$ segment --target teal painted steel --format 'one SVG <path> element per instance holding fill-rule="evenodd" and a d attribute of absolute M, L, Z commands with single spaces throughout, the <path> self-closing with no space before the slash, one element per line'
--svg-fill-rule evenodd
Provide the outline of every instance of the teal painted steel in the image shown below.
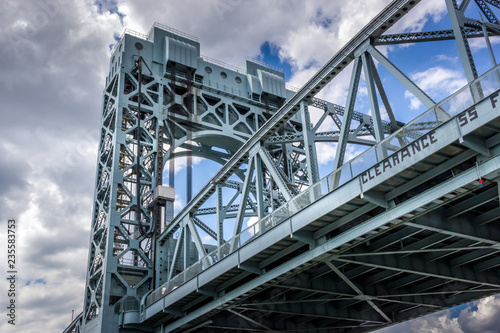
<path fill-rule="evenodd" d="M 498 67 L 478 78 L 466 38 L 493 30 L 493 23 L 484 24 L 471 32 L 462 23 L 476 24 L 463 15 L 468 2 L 457 8 L 455 0 L 446 0 L 453 30 L 413 36 L 403 34 L 384 36 L 384 32 L 415 7 L 420 1 L 395 0 L 324 65 L 303 87 L 295 91 L 285 85 L 284 73 L 248 59 L 241 69 L 201 55 L 197 38 L 156 23 L 146 35 L 127 30 L 113 49 L 104 93 L 87 276 L 83 313 L 64 332 L 173 332 L 201 330 L 206 326 L 233 328 L 222 312 L 244 321 L 239 327 L 251 329 L 313 330 L 339 324 L 327 331 L 339 331 L 355 322 L 360 330 L 409 319 L 393 304 L 387 305 L 371 284 L 360 285 L 357 277 L 375 269 L 372 281 L 388 279 L 396 274 L 406 274 L 400 284 L 419 282 L 420 275 L 439 282 L 466 283 L 456 287 L 456 302 L 470 299 L 460 288 L 480 298 L 492 291 L 474 289 L 479 282 L 497 290 L 488 265 L 498 265 L 494 258 L 479 262 L 480 273 L 470 275 L 470 261 L 497 253 L 497 229 L 485 227 L 492 239 L 479 232 L 443 227 L 445 217 L 455 220 L 485 202 L 470 199 L 461 206 L 459 198 L 469 191 L 482 198 L 473 180 L 486 178 L 489 194 L 486 204 L 495 199 L 494 183 L 499 174 Z M 455 36 L 469 85 L 437 104 L 374 46 L 385 43 L 447 39 Z M 164 167 L 177 157 L 202 157 L 224 165 L 209 182 L 174 218 L 172 200 L 158 200 Z M 366 251 L 378 251 L 386 240 L 419 236 L 422 231 L 434 233 L 415 242 L 432 246 L 449 237 L 461 238 L 454 251 L 470 251 L 453 259 L 456 275 L 441 273 L 451 268 L 434 253 L 437 264 L 425 270 L 416 258 L 416 268 L 400 260 L 400 255 L 411 255 L 396 250 L 385 252 L 389 259 L 356 258 Z M 302 305 L 274 304 L 271 319 L 260 316 L 258 321 L 251 318 L 252 305 L 239 304 L 245 300 L 263 303 L 261 292 L 274 285 L 296 293 L 297 298 L 326 291 L 343 295 L 346 307 L 327 306 L 317 313 Z M 372 57 L 430 109 L 409 124 L 396 121 Z M 314 97 L 322 88 L 337 77 L 351 62 L 355 62 L 346 108 Z M 338 142 L 333 172 L 320 180 L 316 146 L 318 142 Z M 374 118 L 354 110 L 363 68 Z M 345 148 L 352 143 L 374 147 L 344 164 Z M 419 306 L 426 313 L 435 309 L 423 295 L 396 303 Z M 322 122 L 331 116 L 338 131 L 319 132 Z M 432 180 L 458 167 L 460 173 L 436 185 Z M 322 114 L 317 124 L 311 124 L 308 106 L 317 107 Z M 390 122 L 382 121 L 378 103 L 379 95 L 388 110 Z M 332 274 L 340 286 L 325 286 L 320 274 Z M 232 238 L 224 239 L 224 223 L 234 222 Z M 204 245 L 200 231 L 213 238 L 218 247 Z M 493 219 L 490 209 L 485 215 L 476 215 L 476 220 L 486 224 Z M 409 199 L 405 193 L 425 185 L 430 187 Z M 290 283 L 299 274 L 310 275 L 312 280 Z M 170 167 L 168 184 L 173 187 L 175 170 Z M 437 210 L 437 225 L 425 221 Z M 450 206 L 444 212 L 436 208 L 444 202 Z M 476 248 L 464 241 L 484 242 Z M 214 216 L 215 223 L 207 223 L 204 216 Z M 137 61 L 145 65 L 138 76 Z M 417 285 L 416 295 L 428 287 Z M 212 199 L 216 207 L 206 207 Z M 294 315 L 301 319 L 286 321 Z M 481 1 L 483 11 L 489 7 Z"/>

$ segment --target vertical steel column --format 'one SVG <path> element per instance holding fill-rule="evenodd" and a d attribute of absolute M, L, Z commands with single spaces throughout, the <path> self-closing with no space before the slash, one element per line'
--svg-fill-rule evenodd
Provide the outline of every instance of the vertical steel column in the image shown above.
<path fill-rule="evenodd" d="M 161 164 L 161 130 L 157 105 L 149 105 L 144 113 L 142 102 L 143 80 L 142 65 L 149 69 L 146 59 L 130 53 L 130 67 L 122 66 L 105 90 L 101 130 L 102 135 L 97 166 L 96 189 L 94 199 L 94 213 L 91 232 L 89 263 L 87 274 L 86 291 L 84 310 L 84 331 L 117 333 L 121 311 L 133 311 L 134 304 L 138 304 L 144 293 L 152 287 L 155 279 L 153 262 L 154 246 L 149 238 L 154 234 L 152 218 L 148 213 L 143 200 L 152 196 L 153 189 L 162 178 L 157 171 L 158 164 Z M 140 155 L 147 141 L 149 157 L 149 168 L 144 168 L 145 159 Z M 145 125 L 141 120 L 145 120 L 154 131 L 148 132 L 142 130 Z M 143 277 L 140 282 L 130 277 L 139 274 Z M 141 50 L 143 45 L 137 41 L 136 49 Z M 149 71 L 151 80 L 157 79 L 153 73 Z M 132 37 L 126 36 L 132 42 L 136 42 Z M 125 83 L 126 78 L 129 82 L 127 87 Z M 147 119 L 141 119 L 145 113 Z M 141 174 L 145 176 L 141 181 Z"/>
<path fill-rule="evenodd" d="M 224 209 L 222 192 L 222 188 L 221 184 L 217 184 L 216 189 L 217 202 L 216 203 L 216 213 L 217 227 L 218 225 L 217 232 L 217 246 L 219 247 L 224 243 L 224 239 L 223 234 L 224 233 L 223 224 L 225 217 L 225 213 Z"/>
<path fill-rule="evenodd" d="M 191 238 L 191 234 L 190 230 L 188 226 L 188 222 L 190 218 L 190 217 L 189 213 L 184 219 L 182 223 L 182 227 L 184 231 L 183 250 L 183 269 L 186 270 L 190 265 L 190 252 Z"/>
<path fill-rule="evenodd" d="M 378 101 L 375 85 L 373 73 L 373 62 L 368 52 L 364 52 L 361 56 L 363 60 L 364 75 L 367 86 L 369 100 L 372 113 L 372 119 L 374 127 L 375 137 L 376 141 L 379 142 L 383 140 L 385 136 L 384 134 Z M 384 159 L 387 155 L 387 149 L 383 147 L 380 147 L 378 152 L 379 154 L 379 160 Z"/>
<path fill-rule="evenodd" d="M 303 100 L 301 103 L 301 111 L 302 129 L 304 141 L 304 148 L 306 156 L 308 179 L 309 185 L 312 185 L 318 181 L 319 181 L 319 172 L 318 163 L 315 144 L 314 137 L 314 133 L 312 129 L 308 107 L 307 103 Z"/>
<path fill-rule="evenodd" d="M 497 65 L 496 59 L 493 51 L 492 46 L 490 41 L 488 32 L 486 26 L 482 20 L 482 29 L 485 39 L 492 63 L 494 67 Z M 497 79 L 500 85 L 500 74 L 498 70 L 496 72 Z"/>
<path fill-rule="evenodd" d="M 141 187 L 141 179 L 140 162 L 142 154 L 141 143 L 141 106 L 142 94 L 141 90 L 142 86 L 142 59 L 140 56 L 136 63 L 136 67 L 138 71 L 138 103 L 137 101 L 138 108 L 137 113 L 136 136 L 137 140 L 136 169 L 136 212 L 137 216 L 136 217 L 139 228 L 141 235 L 145 234 L 142 223 L 141 218 L 141 199 L 140 201 L 141 193 L 140 189 Z"/>
<path fill-rule="evenodd" d="M 264 177 L 262 166 L 262 162 L 260 157 L 258 154 L 254 157 L 255 169 L 255 182 L 256 192 L 257 210 L 258 220 L 262 219 L 265 215 L 265 206 L 263 194 L 264 181 L 263 177 Z"/>

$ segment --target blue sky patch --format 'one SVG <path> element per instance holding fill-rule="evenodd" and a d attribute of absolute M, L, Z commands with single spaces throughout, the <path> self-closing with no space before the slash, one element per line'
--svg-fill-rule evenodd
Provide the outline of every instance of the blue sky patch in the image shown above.
<path fill-rule="evenodd" d="M 46 283 L 45 279 L 41 278 L 40 279 L 32 280 L 28 280 L 25 284 L 25 286 L 35 285 L 37 284 L 41 284 L 45 285 Z"/>
<path fill-rule="evenodd" d="M 98 13 L 102 15 L 103 13 L 108 12 L 111 14 L 116 14 L 120 19 L 121 24 L 123 25 L 123 19 L 126 15 L 118 11 L 118 5 L 116 0 L 100 0 L 95 2 L 95 4 L 98 8 Z"/>
<path fill-rule="evenodd" d="M 266 41 L 261 45 L 260 50 L 260 54 L 262 55 L 260 60 L 266 63 L 282 69 L 285 76 L 285 81 L 289 80 L 292 75 L 292 68 L 291 64 L 287 61 L 281 61 L 279 54 L 280 48 L 276 45 Z"/>
<path fill-rule="evenodd" d="M 474 312 L 478 310 L 478 309 L 475 303 L 474 302 L 470 302 L 468 303 L 462 304 L 457 306 L 450 309 L 450 319 L 458 318 L 463 309 L 468 309 L 468 312 Z"/>

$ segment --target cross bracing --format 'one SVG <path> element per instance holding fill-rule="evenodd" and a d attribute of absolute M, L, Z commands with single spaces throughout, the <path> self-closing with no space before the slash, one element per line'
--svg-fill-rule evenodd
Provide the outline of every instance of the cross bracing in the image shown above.
<path fill-rule="evenodd" d="M 375 18 L 296 92 L 285 88 L 283 73 L 250 61 L 242 69 L 200 56 L 198 40 L 155 23 L 148 35 L 126 32 L 115 48 L 111 65 L 122 69 L 110 72 L 104 96 L 102 126 L 84 313 L 71 326 L 85 332 L 152 331 L 287 331 L 334 332 L 371 330 L 498 292 L 498 232 L 493 226 L 498 210 L 498 144 L 500 129 L 495 93 L 498 89 L 497 69 L 481 75 L 476 67 L 468 38 L 484 37 L 493 53 L 488 37 L 499 34 L 492 7 L 499 8 L 495 1 L 446 1 L 452 28 L 441 32 L 385 34 L 403 15 L 410 15 L 419 1 L 393 1 Z M 376 46 L 385 43 L 406 43 L 412 39 L 431 42 L 455 38 L 468 85 L 439 104 Z M 173 193 L 162 195 L 162 184 L 174 185 L 171 159 L 200 157 L 224 165 L 206 185 L 173 217 Z M 429 110 L 413 121 L 401 120 L 403 110 L 394 109 L 382 76 L 388 73 Z M 345 70 L 352 73 L 345 106 L 317 98 L 317 94 Z M 320 172 L 317 145 L 323 142 L 336 144 L 336 156 L 326 178 Z M 361 87 L 366 88 L 369 113 L 357 111 L 356 103 Z M 475 2 L 488 22 L 465 17 L 465 10 Z M 359 157 L 347 162 L 346 153 L 354 146 L 366 149 Z M 169 169 L 168 180 L 163 181 L 163 169 Z M 138 145 L 141 157 L 137 166 Z M 381 107 L 388 114 L 382 118 Z"/>

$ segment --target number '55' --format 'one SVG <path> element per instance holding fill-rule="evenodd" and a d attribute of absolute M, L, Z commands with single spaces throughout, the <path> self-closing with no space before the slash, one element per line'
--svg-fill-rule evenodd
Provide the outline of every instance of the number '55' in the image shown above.
<path fill-rule="evenodd" d="M 465 112 L 458 116 L 460 127 L 462 127 L 466 125 L 474 120 L 478 118 L 477 110 L 476 109 L 472 109 Z"/>

